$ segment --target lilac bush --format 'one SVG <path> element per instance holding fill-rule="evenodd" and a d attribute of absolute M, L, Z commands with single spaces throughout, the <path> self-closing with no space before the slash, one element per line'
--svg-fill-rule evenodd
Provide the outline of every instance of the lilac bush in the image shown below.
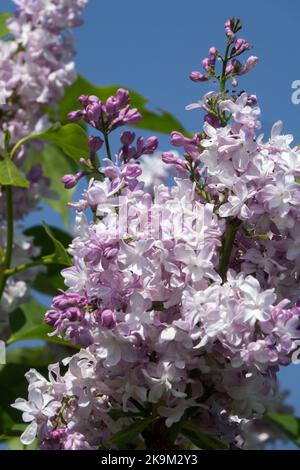
<path fill-rule="evenodd" d="M 22 139 L 31 134 L 37 134 L 48 128 L 51 124 L 46 107 L 56 109 L 58 100 L 62 98 L 66 87 L 72 83 L 76 76 L 73 58 L 75 52 L 71 30 L 82 23 L 81 13 L 88 0 L 14 0 L 16 11 L 7 21 L 9 40 L 1 41 L 0 52 L 0 151 L 1 159 Z M 19 149 L 14 158 L 14 163 L 25 172 L 29 187 L 16 187 L 12 193 L 10 186 L 2 186 L 0 194 L 0 225 L 2 248 L 12 252 L 4 267 L 8 269 L 10 264 L 18 265 L 39 254 L 38 248 L 33 246 L 32 238 L 21 235 L 20 224 L 15 227 L 18 232 L 17 239 L 13 239 L 13 245 L 10 249 L 6 239 L 10 237 L 9 230 L 13 232 L 14 226 L 9 228 L 7 211 L 12 206 L 14 220 L 20 221 L 39 206 L 41 197 L 53 197 L 49 178 L 43 174 L 42 161 L 25 170 L 26 159 L 28 154 L 28 145 Z M 2 273 L 0 277 L 0 338 L 7 337 L 8 319 L 7 314 L 28 296 L 28 280 L 34 278 L 36 268 L 21 276 L 12 276 L 6 281 Z M 42 142 L 37 145 L 37 150 L 41 152 Z"/>
<path fill-rule="evenodd" d="M 211 81 L 218 84 L 219 89 L 208 93 L 199 101 L 186 108 L 205 111 L 203 129 L 192 136 L 173 131 L 170 141 L 177 150 L 163 153 L 161 157 L 164 179 L 167 169 L 178 172 L 171 186 L 159 179 L 154 167 L 151 185 L 151 158 L 157 159 L 158 140 L 153 136 L 145 140 L 131 131 L 121 132 L 119 151 L 114 155 L 110 147 L 110 134 L 123 125 L 136 124 L 142 118 L 138 110 L 130 106 L 129 93 L 122 88 L 104 102 L 95 96 L 79 96 L 80 108 L 69 115 L 72 121 L 82 120 L 101 134 L 89 137 L 90 159 L 82 159 L 82 171 L 62 177 L 66 188 L 74 187 L 81 178 L 88 177 L 88 184 L 80 200 L 71 204 L 76 211 L 76 235 L 68 249 L 74 263 L 62 271 L 67 289 L 53 299 L 51 309 L 45 314 L 45 322 L 53 328 L 52 334 L 69 341 L 79 350 L 59 363 L 50 364 L 48 379 L 32 369 L 26 374 L 29 385 L 28 401 L 19 397 L 12 406 L 23 412 L 23 419 L 28 425 L 20 440 L 27 446 L 38 436 L 41 449 L 65 450 L 120 448 L 140 449 L 221 448 L 248 448 L 250 429 L 256 429 L 258 442 L 262 416 L 277 406 L 277 374 L 279 367 L 289 365 L 299 339 L 299 254 L 300 150 L 292 145 L 292 136 L 281 134 L 282 123 L 275 123 L 269 139 L 260 134 L 260 109 L 255 95 L 236 92 L 239 77 L 250 71 L 258 62 L 253 55 L 242 61 L 240 56 L 251 48 L 247 41 L 237 36 L 242 24 L 233 18 L 225 23 L 226 47 L 224 55 L 215 47 L 210 48 L 208 57 L 202 61 L 204 72 L 192 72 L 190 77 L 193 82 Z M 143 155 L 147 155 L 146 175 L 147 187 L 143 180 Z"/>

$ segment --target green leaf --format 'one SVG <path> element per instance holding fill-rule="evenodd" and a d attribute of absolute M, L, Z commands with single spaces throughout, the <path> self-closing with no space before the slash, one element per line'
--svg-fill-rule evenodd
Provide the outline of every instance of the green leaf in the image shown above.
<path fill-rule="evenodd" d="M 58 264 L 50 264 L 45 267 L 46 272 L 40 272 L 31 284 L 32 288 L 44 294 L 53 296 L 57 294 L 58 289 L 65 289 L 64 281 L 60 273 L 61 273 L 62 266 Z M 33 237 L 34 245 L 39 247 L 41 250 L 41 256 L 51 255 L 53 252 L 53 243 L 51 238 L 45 236 L 45 229 L 41 224 L 27 229 L 24 233 L 25 235 Z M 51 226 L 50 228 L 52 233 L 58 241 L 62 244 L 64 248 L 68 247 L 72 240 L 71 236 L 61 229 Z"/>
<path fill-rule="evenodd" d="M 71 123 L 63 126 L 59 125 L 60 124 L 55 125 L 42 134 L 40 134 L 41 138 L 48 140 L 56 145 L 62 149 L 65 154 L 72 158 L 78 163 L 81 157 L 89 157 L 90 153 L 88 142 L 88 137 L 86 133 L 79 124 Z"/>
<path fill-rule="evenodd" d="M 5 158 L 5 159 L 0 161 L 0 185 L 5 186 L 13 186 L 22 187 L 26 188 L 29 187 L 29 183 L 22 175 L 19 171 L 15 164 L 9 158 Z"/>
<path fill-rule="evenodd" d="M 15 451 L 22 450 L 38 450 L 38 440 L 36 439 L 29 445 L 28 446 L 24 446 L 21 442 L 19 437 L 11 439 L 6 443 L 6 444 L 10 451 L 11 450 Z M 18 432 L 18 436 L 22 435 L 21 434 L 26 427 L 25 425 L 22 430 L 20 425 L 20 431 Z"/>
<path fill-rule="evenodd" d="M 200 431 L 198 427 L 191 423 L 185 423 L 181 431 L 184 436 L 186 437 L 195 445 L 200 449 L 205 450 L 227 450 L 228 448 L 224 443 L 213 437 L 204 434 Z"/>
<path fill-rule="evenodd" d="M 47 273 L 39 273 L 31 284 L 32 289 L 36 290 L 38 292 L 52 297 L 58 294 L 58 289 L 65 290 L 65 287 L 63 279 L 60 273 L 61 271 L 61 265 L 56 265 L 47 265 Z"/>
<path fill-rule="evenodd" d="M 8 28 L 6 24 L 7 20 L 11 17 L 11 14 L 9 12 L 5 12 L 0 14 L 0 37 L 6 36 L 6 35 L 10 34 L 10 30 Z"/>
<path fill-rule="evenodd" d="M 44 222 L 42 224 L 49 238 L 52 240 L 54 248 L 54 253 L 52 254 L 43 256 L 42 258 L 45 263 L 55 263 L 67 266 L 71 266 L 71 261 L 69 256 L 65 248 L 61 242 L 55 238 L 55 236 L 49 226 Z"/>
<path fill-rule="evenodd" d="M 35 300 L 31 300 L 31 301 L 21 306 L 16 310 L 10 314 L 10 326 L 12 331 L 12 335 L 8 342 L 10 344 L 16 341 L 20 340 L 27 339 L 27 335 L 31 336 L 30 333 L 34 329 L 44 323 L 44 314 L 46 310 L 46 307 L 40 304 Z"/>
<path fill-rule="evenodd" d="M 37 340 L 41 340 L 47 342 L 62 344 L 70 346 L 71 343 L 55 336 L 48 336 L 49 333 L 53 332 L 52 328 L 44 323 L 44 315 L 47 307 L 40 305 L 36 300 L 31 300 L 31 301 L 23 305 L 10 314 L 10 323 L 12 334 L 7 343 L 9 345 L 20 341 L 36 339 Z"/>
<path fill-rule="evenodd" d="M 30 340 L 38 340 L 47 342 L 51 343 L 60 344 L 71 347 L 75 349 L 79 349 L 79 346 L 76 345 L 54 335 L 49 337 L 49 334 L 53 333 L 53 328 L 45 324 L 33 325 L 28 326 L 27 322 L 22 329 L 16 333 L 11 336 L 7 342 L 8 345 L 21 341 Z"/>
<path fill-rule="evenodd" d="M 136 439 L 150 424 L 154 422 L 156 418 L 152 417 L 147 418 L 143 419 L 137 421 L 113 435 L 108 441 L 111 444 L 116 444 L 119 446 L 123 446 Z"/>
<path fill-rule="evenodd" d="M 132 90 L 129 89 L 132 107 L 137 107 L 144 118 L 138 123 L 134 127 L 142 128 L 148 130 L 168 134 L 175 130 L 182 132 L 186 131 L 178 120 L 168 112 L 163 110 L 153 111 L 149 110 L 146 106 L 149 102 L 146 98 Z M 98 96 L 102 101 L 115 94 L 118 88 L 127 88 L 119 85 L 105 86 L 98 86 L 94 85 L 81 76 L 78 76 L 77 80 L 67 89 L 64 97 L 60 103 L 58 117 L 59 121 L 63 122 L 67 122 L 69 112 L 79 108 L 78 97 L 82 94 Z"/>
<path fill-rule="evenodd" d="M 58 146 L 67 155 L 73 159 L 78 163 L 81 157 L 88 157 L 90 154 L 88 143 L 88 137 L 85 131 L 80 125 L 72 123 L 62 126 L 61 124 L 57 123 L 45 131 L 39 134 L 33 134 L 25 137 L 18 142 L 14 147 L 11 153 L 12 158 L 20 147 L 31 140 L 36 139 L 40 139 L 48 141 Z"/>
<path fill-rule="evenodd" d="M 38 151 L 31 147 L 27 154 L 25 162 L 26 172 L 34 165 L 41 164 L 43 168 L 43 174 L 50 179 L 50 189 L 57 198 L 44 198 L 45 202 L 51 206 L 61 217 L 63 222 L 67 227 L 69 219 L 69 211 L 68 204 L 71 200 L 74 191 L 72 189 L 66 190 L 60 178 L 65 174 L 74 173 L 77 171 L 78 165 L 57 146 L 56 145 L 46 143 L 41 151 Z"/>
<path fill-rule="evenodd" d="M 300 447 L 300 418 L 292 415 L 269 412 L 266 416 L 266 419 L 274 425 L 280 430 L 296 444 Z"/>
<path fill-rule="evenodd" d="M 53 244 L 52 237 L 45 237 L 45 229 L 43 225 L 35 225 L 25 230 L 24 233 L 27 236 L 33 237 L 34 246 L 38 246 L 41 250 L 41 256 L 49 255 L 53 253 Z M 72 238 L 69 233 L 57 227 L 52 226 L 48 226 L 48 230 L 50 230 L 53 237 L 54 235 L 55 240 L 59 242 L 65 249 L 68 247 L 72 240 Z"/>

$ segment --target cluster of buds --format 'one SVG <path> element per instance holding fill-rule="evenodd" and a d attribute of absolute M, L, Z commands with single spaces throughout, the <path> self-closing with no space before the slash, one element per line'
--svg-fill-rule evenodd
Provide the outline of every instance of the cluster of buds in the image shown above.
<path fill-rule="evenodd" d="M 122 133 L 121 138 L 122 147 L 120 149 L 118 154 L 119 160 L 125 163 L 132 159 L 136 159 L 135 160 L 143 155 L 150 155 L 154 153 L 158 146 L 158 140 L 154 135 L 148 138 L 144 144 L 144 137 L 138 137 L 136 141 L 136 145 L 134 146 L 132 145 L 135 139 L 135 133 L 130 131 L 126 131 Z"/>
<path fill-rule="evenodd" d="M 252 47 L 245 39 L 236 37 L 237 32 L 241 29 L 241 24 L 239 19 L 232 18 L 225 22 L 225 32 L 227 40 L 225 55 L 223 57 L 215 47 L 210 47 L 208 57 L 204 58 L 202 62 L 204 73 L 197 71 L 191 72 L 190 79 L 195 82 L 203 82 L 215 78 L 220 81 L 226 78 L 226 79 L 231 78 L 234 86 L 237 85 L 235 77 L 247 73 L 257 64 L 258 58 L 255 56 L 250 56 L 243 65 L 237 58 L 239 56 L 243 53 L 250 50 Z M 221 74 L 218 74 L 216 70 L 216 61 L 218 60 L 222 63 Z"/>
<path fill-rule="evenodd" d="M 74 122 L 79 120 L 82 118 L 90 125 L 105 134 L 109 133 L 115 129 L 126 124 L 135 124 L 140 121 L 141 115 L 137 109 L 130 107 L 130 99 L 128 91 L 120 88 L 117 91 L 115 95 L 108 98 L 104 104 L 97 96 L 92 95 L 88 96 L 84 95 L 80 96 L 79 101 L 84 109 L 74 111 L 69 114 L 69 119 Z"/>
<path fill-rule="evenodd" d="M 116 165 L 110 165 L 102 169 L 97 154 L 105 142 L 106 154 L 108 160 L 112 160 L 112 157 L 108 142 L 108 135 L 117 128 L 126 124 L 134 125 L 141 119 L 141 115 L 137 109 L 130 107 L 130 101 L 129 92 L 124 89 L 118 89 L 115 95 L 110 97 L 103 103 L 98 97 L 81 95 L 78 101 L 83 105 L 84 109 L 74 111 L 69 114 L 69 119 L 74 122 L 82 119 L 103 134 L 104 139 L 98 136 L 90 136 L 88 140 L 90 155 L 89 159 L 82 158 L 80 162 L 86 169 L 75 174 L 67 174 L 62 177 L 62 181 L 66 189 L 74 188 L 82 177 L 87 176 L 96 176 L 101 179 L 105 176 L 109 177 L 112 173 L 116 178 Z M 132 164 L 126 167 L 126 176 L 129 177 L 128 172 L 130 168 L 130 177 L 135 178 L 139 176 L 141 171 L 135 160 L 144 155 L 152 155 L 158 147 L 158 140 L 155 136 L 151 136 L 145 142 L 143 137 L 138 137 L 134 146 L 136 135 L 131 131 L 124 131 L 120 137 L 121 146 L 115 157 L 117 162 L 124 164 Z"/>

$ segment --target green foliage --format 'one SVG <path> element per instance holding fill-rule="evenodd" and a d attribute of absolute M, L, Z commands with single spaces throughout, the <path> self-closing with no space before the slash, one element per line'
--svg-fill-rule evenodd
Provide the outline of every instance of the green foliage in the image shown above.
<path fill-rule="evenodd" d="M 37 301 L 33 300 L 27 303 L 22 305 L 16 310 L 10 314 L 10 325 L 12 334 L 8 341 L 8 344 L 27 339 L 37 338 L 31 333 L 33 332 L 42 325 L 43 327 L 43 319 L 46 308 L 38 303 Z"/>
<path fill-rule="evenodd" d="M 149 425 L 153 423 L 156 419 L 155 417 L 149 417 L 144 419 L 139 419 L 129 426 L 114 434 L 109 440 L 109 444 L 117 444 L 121 448 L 125 446 L 132 441 L 134 441 Z"/>
<path fill-rule="evenodd" d="M 89 157 L 90 153 L 88 142 L 88 137 L 86 133 L 80 125 L 73 123 L 69 123 L 64 125 L 56 124 L 52 127 L 40 135 L 40 138 L 44 139 L 53 143 L 57 145 L 67 155 L 72 158 L 78 163 L 80 158 L 85 157 Z"/>
<path fill-rule="evenodd" d="M 81 157 L 88 157 L 90 153 L 88 144 L 87 135 L 83 128 L 80 125 L 72 123 L 64 125 L 57 123 L 42 133 L 29 135 L 20 140 L 12 150 L 11 155 L 12 159 L 16 153 L 23 145 L 32 140 L 36 140 L 36 139 L 49 141 L 57 146 L 67 155 L 72 158 L 78 163 Z"/>
<path fill-rule="evenodd" d="M 54 234 L 49 226 L 44 222 L 43 221 L 42 225 L 46 233 L 51 240 L 53 244 L 54 250 L 54 252 L 48 255 L 44 255 L 42 258 L 45 264 L 53 263 L 55 264 L 59 264 L 67 266 L 71 266 L 71 261 L 69 256 L 65 248 L 61 242 L 57 239 L 56 239 Z"/>
<path fill-rule="evenodd" d="M 9 12 L 5 12 L 0 14 L 0 38 L 9 34 L 10 34 L 10 32 L 6 24 L 7 20 L 11 17 L 11 14 Z"/>
<path fill-rule="evenodd" d="M 168 134 L 174 130 L 185 132 L 185 130 L 179 121 L 166 110 L 151 111 L 147 108 L 148 100 L 144 97 L 134 91 L 129 89 L 131 100 L 131 105 L 138 108 L 144 118 L 134 126 L 140 128 L 161 133 Z M 119 85 L 105 86 L 98 86 L 94 85 L 81 76 L 78 76 L 77 81 L 67 89 L 64 97 L 60 103 L 58 117 L 59 121 L 63 123 L 67 122 L 67 117 L 69 112 L 79 108 L 78 97 L 83 94 L 90 95 L 96 95 L 103 101 L 116 92 L 118 88 L 123 88 Z"/>
<path fill-rule="evenodd" d="M 57 295 L 58 289 L 63 289 L 65 288 L 62 276 L 60 274 L 62 266 L 58 264 L 50 264 L 44 267 L 45 272 L 40 272 L 33 282 L 32 287 L 39 292 L 51 296 Z M 41 225 L 37 225 L 26 230 L 24 234 L 33 237 L 35 246 L 41 247 L 41 257 L 53 254 L 53 243 L 50 237 L 45 236 L 45 228 Z M 57 241 L 59 241 L 64 248 L 67 248 L 72 239 L 70 235 L 62 230 L 51 226 L 51 231 Z"/>
<path fill-rule="evenodd" d="M 22 305 L 16 310 L 10 314 L 10 325 L 12 334 L 7 343 L 8 345 L 25 340 L 41 340 L 56 343 L 69 345 L 71 344 L 55 336 L 47 336 L 54 330 L 44 323 L 44 315 L 47 308 L 41 305 L 34 299 Z"/>
<path fill-rule="evenodd" d="M 69 218 L 69 212 L 68 203 L 72 200 L 73 190 L 66 190 L 61 180 L 62 175 L 78 172 L 78 165 L 56 145 L 47 143 L 40 152 L 32 148 L 27 154 L 25 162 L 26 170 L 29 170 L 34 164 L 41 164 L 43 169 L 43 174 L 50 179 L 50 190 L 55 193 L 53 198 L 44 198 L 44 201 L 48 204 L 61 216 L 63 222 L 67 227 Z"/>
<path fill-rule="evenodd" d="M 267 420 L 277 427 L 279 430 L 295 443 L 296 445 L 300 447 L 300 418 L 287 414 L 271 413 L 271 412 L 266 415 Z"/>
<path fill-rule="evenodd" d="M 229 448 L 223 443 L 215 438 L 202 433 L 198 427 L 190 422 L 186 422 L 182 428 L 181 433 L 186 437 L 196 446 L 200 449 L 205 450 L 225 450 Z"/>
<path fill-rule="evenodd" d="M 13 186 L 26 188 L 29 187 L 29 183 L 22 175 L 16 166 L 10 158 L 6 157 L 6 158 L 0 161 L 0 185 L 5 186 Z"/>

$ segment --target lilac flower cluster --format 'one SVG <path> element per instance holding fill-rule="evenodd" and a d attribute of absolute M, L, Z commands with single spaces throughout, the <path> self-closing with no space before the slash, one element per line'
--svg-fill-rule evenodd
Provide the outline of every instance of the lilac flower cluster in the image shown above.
<path fill-rule="evenodd" d="M 7 25 L 14 39 L 7 41 L 2 41 L 0 50 L 1 120 L 0 148 L 3 148 L 4 132 L 9 129 L 13 143 L 32 133 L 42 131 L 48 124 L 44 109 L 46 105 L 53 106 L 63 95 L 65 87 L 71 84 L 75 77 L 74 64 L 72 60 L 74 53 L 73 40 L 70 29 L 77 26 L 81 23 L 81 13 L 88 0 L 13 0 L 17 7 L 15 14 L 8 20 Z"/>
<path fill-rule="evenodd" d="M 96 167 L 98 175 L 91 179 L 82 199 L 75 204 L 77 233 L 69 249 L 74 265 L 62 271 L 67 290 L 55 297 L 44 321 L 53 327 L 53 333 L 80 346 L 80 351 L 63 361 L 67 371 L 61 374 L 59 364 L 50 365 L 48 381 L 32 369 L 26 375 L 29 385 L 29 400 L 18 399 L 13 406 L 23 412 L 23 419 L 30 424 L 20 439 L 27 445 L 38 436 L 42 449 L 96 449 L 116 446 L 115 433 L 146 417 L 150 423 L 129 445 L 154 447 L 158 425 L 162 445 L 168 448 L 189 446 L 184 427 L 189 423 L 226 445 L 243 446 L 250 426 L 275 405 L 277 367 L 289 364 L 300 338 L 299 272 L 297 228 L 299 224 L 299 173 L 300 151 L 290 146 L 292 138 L 280 134 L 281 126 L 276 123 L 268 140 L 257 134 L 260 113 L 256 97 L 245 94 L 228 96 L 221 86 L 220 93 L 207 94 L 197 106 L 204 107 L 207 114 L 219 113 L 214 125 L 205 119 L 203 131 L 191 138 L 174 131 L 170 140 L 176 148 L 183 147 L 183 156 L 168 151 L 161 157 L 165 164 L 175 166 L 179 172 L 173 187 L 161 184 L 146 192 L 138 159 L 143 152 L 151 155 L 158 144 L 154 138 L 129 150 L 135 136 L 127 131 L 121 135 L 122 146 L 113 163 L 109 157 Z M 115 96 L 103 105 L 98 98 L 85 97 L 83 111 L 72 113 L 71 118 L 83 118 L 107 137 L 124 109 L 131 115 L 127 99 L 123 109 Z M 234 42 L 235 55 L 247 46 L 233 38 L 240 23 L 230 19 L 225 26 L 227 41 Z M 107 104 L 116 102 L 117 110 L 107 118 Z M 176 422 L 179 430 L 175 440 L 170 436 Z M 94 217 L 92 221 L 88 217 L 90 208 Z"/>
<path fill-rule="evenodd" d="M 130 108 L 130 101 L 129 92 L 124 89 L 118 89 L 115 96 L 109 97 L 104 104 L 97 96 L 88 96 L 82 95 L 79 99 L 80 104 L 84 107 L 84 109 L 75 111 L 70 113 L 69 117 L 71 121 L 76 121 L 82 118 L 91 126 L 105 133 L 110 132 L 115 129 L 126 124 L 134 124 L 140 121 L 141 115 L 136 108 Z"/>
<path fill-rule="evenodd" d="M 75 80 L 75 71 L 73 58 L 75 54 L 71 29 L 81 24 L 81 15 L 83 8 L 87 5 L 87 0 L 13 0 L 17 7 L 13 16 L 7 20 L 7 26 L 10 32 L 9 40 L 0 43 L 0 153 L 2 157 L 5 153 L 5 136 L 9 136 L 9 143 L 11 147 L 21 139 L 31 134 L 41 132 L 51 125 L 45 110 L 47 106 L 53 108 L 57 102 L 63 95 L 65 88 Z M 34 165 L 26 175 L 30 185 L 29 189 L 15 188 L 13 194 L 14 220 L 20 220 L 30 212 L 38 207 L 41 197 L 52 197 L 49 178 L 44 176 L 40 165 Z M 27 289 L 25 282 L 14 278 L 10 278 L 5 288 L 4 295 L 11 305 L 17 306 L 16 301 L 22 299 Z M 0 191 L 0 230 L 5 230 L 6 223 L 6 210 L 5 193 Z M 27 145 L 15 155 L 15 162 L 21 169 L 26 157 Z M 2 299 L 0 315 L 7 321 L 7 301 Z M 34 250 L 33 245 L 26 241 L 28 260 Z M 4 337 L 4 331 L 0 326 L 0 338 Z M 5 249 L 5 242 L 0 246 Z M 18 248 L 16 241 L 14 249 Z"/>
<path fill-rule="evenodd" d="M 204 72 L 196 71 L 191 72 L 190 79 L 195 82 L 204 82 L 214 78 L 220 80 L 221 76 L 218 76 L 216 69 L 216 61 L 219 60 L 222 62 L 223 74 L 222 78 L 232 79 L 235 87 L 236 85 L 236 77 L 248 73 L 252 68 L 256 66 L 258 59 L 256 56 L 249 56 L 243 65 L 237 58 L 243 53 L 252 49 L 252 47 L 245 39 L 236 37 L 242 27 L 239 19 L 232 18 L 225 22 L 225 31 L 227 39 L 225 56 L 223 58 L 215 47 L 210 47 L 208 56 L 202 60 L 202 65 Z"/>
<path fill-rule="evenodd" d="M 69 120 L 74 121 L 84 119 L 88 124 L 102 133 L 104 140 L 98 136 L 90 136 L 88 140 L 90 151 L 90 156 L 89 160 L 81 159 L 81 163 L 86 169 L 73 175 L 69 174 L 63 176 L 62 181 L 66 189 L 73 188 L 83 176 L 91 175 L 96 172 L 99 177 L 99 164 L 97 156 L 97 152 L 101 149 L 104 143 L 106 148 L 107 160 L 112 160 L 108 137 L 112 131 L 127 124 L 135 124 L 140 121 L 141 115 L 137 109 L 130 107 L 130 99 L 128 91 L 120 88 L 114 96 L 109 97 L 104 104 L 98 97 L 92 95 L 88 96 L 83 95 L 79 97 L 79 101 L 85 108 L 69 113 Z M 141 175 L 141 168 L 136 164 L 136 160 L 143 155 L 152 155 L 158 147 L 158 141 L 155 136 L 149 137 L 145 143 L 143 137 L 138 137 L 134 146 L 135 137 L 135 133 L 130 131 L 124 131 L 121 136 L 120 140 L 122 145 L 116 157 L 116 162 L 111 164 L 107 164 L 106 168 L 101 170 L 101 174 L 114 180 L 114 187 L 118 186 L 124 178 L 128 184 L 128 181 Z"/>

